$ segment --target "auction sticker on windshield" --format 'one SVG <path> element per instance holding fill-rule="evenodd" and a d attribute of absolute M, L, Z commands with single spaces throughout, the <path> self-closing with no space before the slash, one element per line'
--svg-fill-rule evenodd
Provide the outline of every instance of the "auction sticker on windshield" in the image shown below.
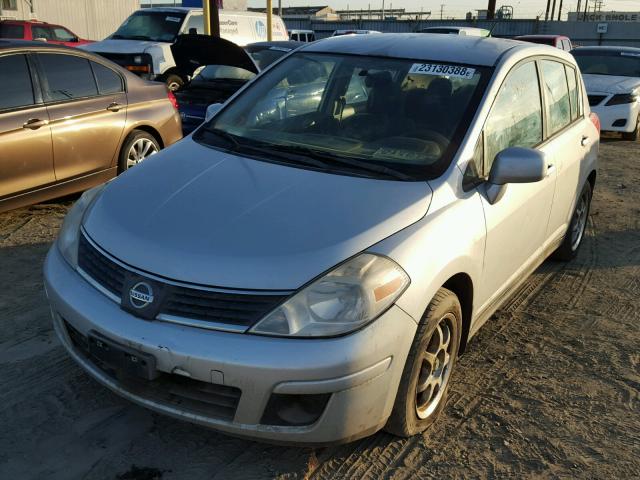
<path fill-rule="evenodd" d="M 471 79 L 475 73 L 475 69 L 467 67 L 455 65 L 432 64 L 414 63 L 409 71 L 409 74 L 439 75 L 458 78 Z"/>

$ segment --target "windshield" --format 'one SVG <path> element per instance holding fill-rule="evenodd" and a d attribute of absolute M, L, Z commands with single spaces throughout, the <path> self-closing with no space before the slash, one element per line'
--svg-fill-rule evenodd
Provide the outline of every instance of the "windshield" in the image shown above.
<path fill-rule="evenodd" d="M 279 161 L 308 167 L 308 158 L 313 158 L 317 168 L 329 167 L 348 173 L 368 169 L 423 179 L 440 175 L 448 165 L 479 101 L 479 83 L 485 72 L 483 68 L 452 64 L 418 62 L 409 60 L 298 52 L 284 60 L 262 76 L 254 84 L 197 133 L 195 140 L 214 147 L 239 150 L 259 146 L 262 151 L 297 153 Z M 347 165 L 347 160 L 358 160 L 357 165 Z"/>
<path fill-rule="evenodd" d="M 280 47 L 276 46 L 264 47 L 249 47 L 251 46 L 245 48 L 260 70 L 262 70 L 291 51 L 291 48 Z"/>
<path fill-rule="evenodd" d="M 165 42 L 173 43 L 180 29 L 185 16 L 183 13 L 169 12 L 141 12 L 135 13 L 125 20 L 125 21 L 110 38 L 117 39 L 148 40 L 150 41 Z"/>
<path fill-rule="evenodd" d="M 590 51 L 586 51 L 582 52 L 573 50 L 573 54 L 583 74 L 591 74 L 634 77 L 640 77 L 640 53 L 617 52 L 615 51 L 609 53 Z"/>

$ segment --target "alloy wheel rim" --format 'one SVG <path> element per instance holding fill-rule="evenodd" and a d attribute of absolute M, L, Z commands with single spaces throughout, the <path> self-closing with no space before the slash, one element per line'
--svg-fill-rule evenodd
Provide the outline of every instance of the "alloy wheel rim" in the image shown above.
<path fill-rule="evenodd" d="M 181 83 L 175 81 L 173 82 L 168 83 L 167 87 L 170 91 L 175 92 L 181 87 Z"/>
<path fill-rule="evenodd" d="M 450 377 L 453 358 L 452 351 L 453 346 L 452 337 L 454 333 L 455 318 L 453 314 L 449 313 L 441 318 L 428 343 L 421 355 L 420 366 L 416 388 L 416 414 L 421 420 L 429 417 L 435 410 L 439 404 L 444 394 Z"/>
<path fill-rule="evenodd" d="M 581 196 L 575 211 L 573 221 L 573 225 L 571 233 L 571 247 L 574 252 L 577 249 L 582 239 L 586 227 L 588 208 L 588 193 L 584 192 Z"/>
<path fill-rule="evenodd" d="M 136 165 L 141 162 L 148 157 L 158 152 L 157 146 L 150 140 L 146 138 L 140 138 L 133 143 L 129 150 L 127 158 L 127 168 L 131 168 L 132 166 Z"/>

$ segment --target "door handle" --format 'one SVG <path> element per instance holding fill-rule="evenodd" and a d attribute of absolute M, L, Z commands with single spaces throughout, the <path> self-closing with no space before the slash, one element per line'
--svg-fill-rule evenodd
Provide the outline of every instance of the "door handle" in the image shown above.
<path fill-rule="evenodd" d="M 117 112 L 124 107 L 116 102 L 113 102 L 107 106 L 107 110 L 111 111 L 112 112 Z"/>
<path fill-rule="evenodd" d="M 589 144 L 590 140 L 588 136 L 582 136 L 581 143 L 580 141 L 581 146 L 585 147 L 586 146 Z"/>
<path fill-rule="evenodd" d="M 48 120 L 44 120 L 33 118 L 28 120 L 23 124 L 23 128 L 28 129 L 35 130 L 45 126 L 48 125 L 49 121 Z"/>

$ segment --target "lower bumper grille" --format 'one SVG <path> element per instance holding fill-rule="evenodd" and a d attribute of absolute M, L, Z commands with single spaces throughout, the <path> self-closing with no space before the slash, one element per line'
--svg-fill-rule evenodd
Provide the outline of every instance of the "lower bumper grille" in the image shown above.
<path fill-rule="evenodd" d="M 150 381 L 126 375 L 104 363 L 90 353 L 87 337 L 83 335 L 63 319 L 64 326 L 76 350 L 124 389 L 134 395 L 198 415 L 229 421 L 233 421 L 241 394 L 241 390 L 235 387 L 221 385 L 195 380 L 178 375 L 162 373 L 158 378 Z"/>

